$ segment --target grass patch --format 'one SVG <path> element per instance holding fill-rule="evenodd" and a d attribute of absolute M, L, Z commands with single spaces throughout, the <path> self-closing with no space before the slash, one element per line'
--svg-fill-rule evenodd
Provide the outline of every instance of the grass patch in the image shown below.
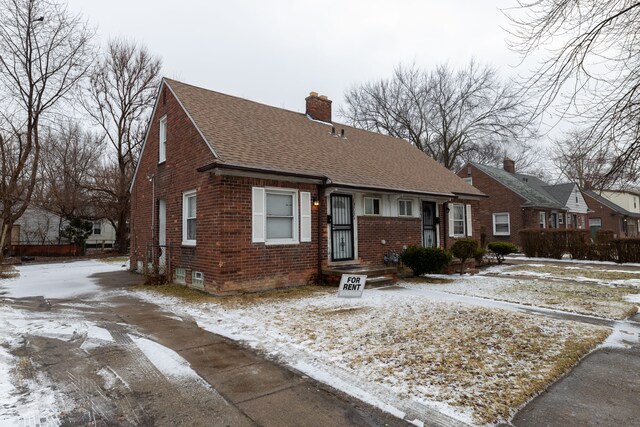
<path fill-rule="evenodd" d="M 178 284 L 164 284 L 162 285 L 140 285 L 132 288 L 135 290 L 142 290 L 154 292 L 167 296 L 171 296 L 180 298 L 188 302 L 211 302 L 225 306 L 237 306 L 266 303 L 277 301 L 293 300 L 311 297 L 326 293 L 335 293 L 335 289 L 322 286 L 312 285 L 279 289 L 260 292 L 229 296 L 216 296 Z"/>
<path fill-rule="evenodd" d="M 19 276 L 19 273 L 17 269 L 12 265 L 0 265 L 0 279 L 8 279 L 15 278 Z"/>
<path fill-rule="evenodd" d="M 589 266 L 581 266 L 580 268 L 551 265 L 525 265 L 527 264 L 509 267 L 503 271 L 507 273 L 516 272 L 531 272 L 539 274 L 547 274 L 554 277 L 571 280 L 578 278 L 584 278 L 591 279 L 595 281 L 604 282 L 634 280 L 640 280 L 640 272 L 629 272 L 617 270 L 604 269 L 600 269 Z"/>
<path fill-rule="evenodd" d="M 106 257 L 97 259 L 101 262 L 110 263 L 125 263 L 130 260 L 128 256 L 113 256 L 111 257 Z"/>

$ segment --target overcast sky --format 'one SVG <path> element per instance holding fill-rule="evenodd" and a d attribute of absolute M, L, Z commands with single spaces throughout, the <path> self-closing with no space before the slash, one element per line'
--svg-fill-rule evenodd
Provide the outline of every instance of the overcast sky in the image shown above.
<path fill-rule="evenodd" d="M 328 96 L 334 103 L 334 112 L 342 104 L 344 91 L 355 84 L 390 76 L 397 63 L 414 63 L 428 70 L 437 64 L 448 62 L 452 65 L 466 64 L 471 58 L 496 66 L 505 77 L 515 74 L 519 58 L 508 50 L 505 42 L 507 21 L 499 9 L 516 5 L 514 0 L 387 0 L 351 0 L 333 1 L 272 0 L 200 1 L 193 0 L 167 1 L 114 0 L 106 1 L 68 0 L 70 11 L 82 13 L 89 22 L 96 25 L 101 42 L 105 44 L 109 37 L 126 37 L 143 43 L 162 59 L 165 76 L 217 91 L 296 111 L 304 111 L 304 99 L 312 90 Z"/>

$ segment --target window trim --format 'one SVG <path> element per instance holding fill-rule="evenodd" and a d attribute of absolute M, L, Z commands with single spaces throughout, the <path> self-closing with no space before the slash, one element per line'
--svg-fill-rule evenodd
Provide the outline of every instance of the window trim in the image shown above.
<path fill-rule="evenodd" d="M 499 212 L 497 213 L 493 213 L 492 215 L 493 231 L 493 235 L 496 236 L 510 236 L 510 213 L 508 212 Z M 506 215 L 507 218 L 507 222 L 506 222 L 508 230 L 507 232 L 501 232 L 497 231 L 496 225 L 499 225 L 496 221 L 496 216 L 498 216 L 499 215 Z M 503 224 L 505 223 L 501 223 L 499 224 Z"/>
<path fill-rule="evenodd" d="M 158 162 L 160 164 L 166 162 L 166 154 L 167 132 L 167 115 L 163 115 L 159 120 L 159 140 L 158 151 L 159 155 Z M 164 135 L 164 140 L 163 138 Z"/>
<path fill-rule="evenodd" d="M 264 187 L 264 241 L 265 245 L 277 245 L 298 244 L 300 243 L 299 236 L 299 224 L 300 220 L 299 203 L 299 191 L 295 189 L 275 187 Z M 269 217 L 267 213 L 267 202 L 268 194 L 288 195 L 292 197 L 293 204 L 292 209 L 292 238 L 280 239 L 269 239 L 267 235 L 267 222 Z"/>
<path fill-rule="evenodd" d="M 364 197 L 363 198 L 363 214 L 366 216 L 381 216 L 382 214 L 382 200 L 380 197 L 366 196 Z M 374 200 L 378 200 L 378 213 L 375 213 L 375 203 L 371 205 L 373 206 L 374 213 L 367 213 L 366 210 L 366 205 L 367 207 L 366 201 L 367 199 Z"/>
<path fill-rule="evenodd" d="M 398 217 L 413 217 L 413 200 L 409 199 L 399 199 L 398 202 Z M 400 207 L 401 203 L 405 203 L 405 214 L 401 214 L 401 209 Z M 406 212 L 406 203 L 409 203 L 411 207 L 411 211 L 408 215 Z"/>
<path fill-rule="evenodd" d="M 450 204 L 452 223 L 452 231 L 453 237 L 466 237 L 467 235 L 466 209 L 465 204 L 461 203 L 452 203 Z M 460 222 L 461 221 L 463 225 L 463 230 L 461 234 L 455 232 L 455 225 L 456 221 Z M 461 209 L 462 213 L 462 219 L 455 219 L 455 209 L 458 205 Z"/>
<path fill-rule="evenodd" d="M 547 223 L 546 212 L 544 211 L 539 211 L 539 224 L 540 228 L 544 229 L 547 228 Z"/>
<path fill-rule="evenodd" d="M 196 246 L 197 238 L 197 227 L 196 230 L 196 239 L 187 239 L 187 220 L 192 218 L 188 218 L 188 206 L 187 199 L 191 197 L 196 197 L 196 214 L 194 218 L 196 222 L 196 228 L 197 226 L 197 194 L 195 189 L 183 192 L 183 196 L 182 203 L 183 206 L 182 211 L 182 246 Z"/>

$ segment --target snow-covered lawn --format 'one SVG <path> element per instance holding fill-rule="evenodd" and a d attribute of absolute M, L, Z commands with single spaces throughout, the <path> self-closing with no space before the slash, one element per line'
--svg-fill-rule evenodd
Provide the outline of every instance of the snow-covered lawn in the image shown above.
<path fill-rule="evenodd" d="M 606 270 L 531 264 L 527 265 L 493 267 L 482 274 L 474 276 L 440 276 L 433 278 L 406 280 L 402 285 L 411 288 L 436 290 L 456 294 L 486 298 L 571 312 L 612 319 L 624 319 L 638 311 L 637 304 L 634 300 L 640 293 L 640 287 L 636 287 L 635 283 L 640 280 L 640 276 L 633 272 L 614 270 Z"/>
<path fill-rule="evenodd" d="M 607 328 L 457 303 L 437 302 L 410 290 L 366 290 L 363 299 L 341 299 L 327 290 L 304 290 L 258 296 L 210 299 L 197 296 L 195 302 L 183 297 L 189 293 L 174 286 L 139 290 L 139 296 L 181 315 L 192 316 L 203 328 L 247 343 L 316 378 L 408 419 L 426 421 L 434 408 L 468 423 L 480 424 L 508 419 L 515 410 L 565 372 L 581 357 L 611 333 Z M 174 291 L 182 297 L 173 296 Z"/>

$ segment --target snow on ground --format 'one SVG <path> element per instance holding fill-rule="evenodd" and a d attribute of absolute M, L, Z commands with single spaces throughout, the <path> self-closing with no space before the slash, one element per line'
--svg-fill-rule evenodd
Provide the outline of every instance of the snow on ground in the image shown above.
<path fill-rule="evenodd" d="M 89 278 L 92 274 L 120 271 L 124 268 L 121 264 L 107 263 L 91 260 L 51 264 L 38 264 L 19 266 L 19 277 L 0 281 L 0 295 L 16 298 L 39 296 L 46 298 L 68 298 L 97 292 L 100 288 L 94 279 Z M 52 283 L 64 283 L 64 286 L 52 286 Z"/>
<path fill-rule="evenodd" d="M 570 255 L 564 254 L 562 259 L 529 257 L 517 255 L 512 255 L 504 257 L 506 260 L 527 261 L 535 262 L 539 263 L 543 261 L 546 262 L 560 263 L 583 264 L 590 264 L 608 266 L 619 266 L 636 267 L 640 267 L 640 263 L 626 263 L 622 264 L 614 262 L 609 261 L 587 260 L 581 260 L 571 259 Z"/>
<path fill-rule="evenodd" d="M 190 303 L 177 298 L 144 291 L 137 294 L 175 313 L 193 317 L 202 328 L 249 344 L 268 353 L 302 372 L 391 412 L 407 414 L 407 419 L 427 421 L 434 409 L 468 423 L 482 423 L 508 419 L 512 412 L 564 371 L 579 357 L 610 334 L 606 328 L 451 302 L 432 301 L 426 296 L 403 290 L 366 290 L 363 299 L 338 299 L 334 293 L 321 292 L 302 298 L 269 298 L 248 303 L 236 302 L 227 305 L 224 301 Z"/>
<path fill-rule="evenodd" d="M 629 300 L 629 296 L 640 294 L 640 290 L 632 286 L 613 285 L 605 280 L 606 274 L 613 278 L 620 278 L 619 273 L 611 272 L 598 272 L 603 278 L 599 279 L 602 283 L 572 281 L 569 272 L 577 270 L 567 270 L 563 267 L 559 267 L 564 275 L 561 279 L 554 277 L 539 277 L 545 272 L 537 271 L 530 275 L 529 270 L 535 269 L 536 265 L 521 265 L 514 268 L 507 266 L 494 266 L 477 275 L 449 276 L 431 276 L 424 280 L 407 280 L 399 284 L 412 289 L 437 291 L 541 307 L 612 319 L 625 319 L 637 310 L 637 304 Z M 509 277 L 509 272 L 517 274 L 519 278 Z M 616 280 L 627 282 L 634 279 L 625 278 Z M 585 270 L 579 270 L 582 275 Z"/>
<path fill-rule="evenodd" d="M 155 367 L 167 377 L 177 380 L 186 380 L 198 383 L 203 386 L 208 387 L 208 383 L 202 379 L 199 375 L 192 370 L 189 363 L 176 352 L 151 340 L 131 334 L 128 335 L 135 344 L 144 354 Z"/>
<path fill-rule="evenodd" d="M 640 289 L 640 272 L 625 270 L 606 268 L 602 268 L 586 265 L 581 267 L 537 264 L 522 264 L 513 266 L 505 266 L 499 270 L 490 270 L 497 271 L 502 275 L 506 275 L 536 277 L 548 278 L 562 280 L 569 280 L 575 282 L 581 282 L 592 283 L 606 286 L 623 287 L 631 287 Z"/>

